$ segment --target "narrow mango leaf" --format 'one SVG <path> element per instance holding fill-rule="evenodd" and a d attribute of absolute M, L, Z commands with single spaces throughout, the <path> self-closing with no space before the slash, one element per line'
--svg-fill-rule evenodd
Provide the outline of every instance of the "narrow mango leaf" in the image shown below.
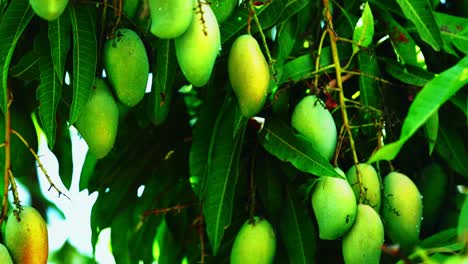
<path fill-rule="evenodd" d="M 403 65 L 393 61 L 385 61 L 385 70 L 392 76 L 404 83 L 416 86 L 423 86 L 427 84 L 431 80 L 436 76 L 434 74 L 423 69 L 410 65 Z"/>
<path fill-rule="evenodd" d="M 298 29 L 297 24 L 297 19 L 293 18 L 289 19 L 283 23 L 280 27 L 278 31 L 278 55 L 276 61 L 278 65 L 282 65 L 287 58 L 290 54 L 294 46 L 296 41 L 297 29 Z"/>
<path fill-rule="evenodd" d="M 62 182 L 67 189 L 71 187 L 73 172 L 73 166 L 72 145 L 70 133 L 70 128 L 67 123 L 65 119 L 65 115 L 61 114 L 60 113 L 65 111 L 59 111 L 59 118 L 57 129 L 56 143 L 52 151 L 57 158 L 59 165 L 59 175 Z"/>
<path fill-rule="evenodd" d="M 153 77 L 152 88 L 149 100 L 150 114 L 153 123 L 157 125 L 161 124 L 166 120 L 170 107 L 173 95 L 173 89 L 177 64 L 175 55 L 174 44 L 173 40 L 168 40 L 158 39 L 155 49 L 155 57 L 153 67 Z"/>
<path fill-rule="evenodd" d="M 40 55 L 33 50 L 30 50 L 23 55 L 19 60 L 17 64 L 16 64 L 10 68 L 10 75 L 14 78 L 25 80 L 39 80 L 40 77 L 39 66 Z"/>
<path fill-rule="evenodd" d="M 281 218 L 280 229 L 281 235 L 289 257 L 289 263 L 297 263 L 310 264 L 315 262 L 317 234 L 314 226 L 306 210 L 307 207 L 299 203 L 294 191 L 288 190 L 286 193 L 285 205 L 282 217 Z"/>
<path fill-rule="evenodd" d="M 156 238 L 159 244 L 160 252 L 165 252 L 161 254 L 160 253 L 157 263 L 166 264 L 181 263 L 183 257 L 183 253 L 182 246 L 176 239 L 164 220 L 160 225 L 158 229 Z"/>
<path fill-rule="evenodd" d="M 88 151 L 85 157 L 84 163 L 81 171 L 80 178 L 79 187 L 79 191 L 81 191 L 87 188 L 88 186 L 89 181 L 93 175 L 96 165 L 98 161 L 97 157 L 92 153 Z"/>
<path fill-rule="evenodd" d="M 395 52 L 400 58 L 403 63 L 415 66 L 419 66 L 420 64 L 417 59 L 416 44 L 414 40 L 404 27 L 399 24 L 387 11 L 383 10 L 379 10 L 380 15 L 382 19 L 385 30 L 389 36 L 395 48 Z"/>
<path fill-rule="evenodd" d="M 51 57 L 46 56 L 42 56 L 39 63 L 40 75 L 40 84 L 36 91 L 36 97 L 39 103 L 39 115 L 43 130 L 47 138 L 48 145 L 50 149 L 53 149 L 55 142 L 57 122 L 56 117 L 57 109 L 62 93 L 62 84 L 54 68 Z"/>
<path fill-rule="evenodd" d="M 27 1 L 16 0 L 11 2 L 6 11 L 0 24 L 0 82 L 0 109 L 5 113 L 7 108 L 8 94 L 8 76 L 10 64 L 16 45 L 24 30 L 34 15 L 34 12 Z"/>
<path fill-rule="evenodd" d="M 386 145 L 372 155 L 368 163 L 372 163 L 381 160 L 393 160 L 397 155 L 403 145 L 439 108 L 444 103 L 461 88 L 468 83 L 468 57 L 464 57 L 459 63 L 445 71 L 426 84 L 424 87 L 415 98 L 409 109 L 407 116 L 404 121 L 399 140 Z"/>
<path fill-rule="evenodd" d="M 434 50 L 439 51 L 442 44 L 442 39 L 436 22 L 434 17 L 432 13 L 432 9 L 431 4 L 429 0 L 397 0 L 397 2 L 400 6 L 406 18 L 407 18 L 414 23 L 422 40 L 429 44 Z"/>
<path fill-rule="evenodd" d="M 242 143 L 244 133 L 240 133 L 233 141 L 232 134 L 236 117 L 235 115 L 240 113 L 240 111 L 236 111 L 237 103 L 232 97 L 228 97 L 223 106 L 217 118 L 212 134 L 208 156 L 208 161 L 206 183 L 206 189 L 203 201 L 203 212 L 205 217 L 207 234 L 213 250 L 213 254 L 216 255 L 221 244 L 222 239 L 224 235 L 224 231 L 231 223 L 234 194 L 238 176 L 240 150 Z"/>
<path fill-rule="evenodd" d="M 433 150 L 436 142 L 437 140 L 439 124 L 438 112 L 436 112 L 431 116 L 429 118 L 424 125 L 424 131 L 428 142 L 429 148 L 429 155 L 432 155 Z"/>
<path fill-rule="evenodd" d="M 48 23 L 48 37 L 50 42 L 51 52 L 54 67 L 61 81 L 63 81 L 65 67 L 65 63 L 67 55 L 69 50 L 70 44 L 70 28 L 69 12 L 67 8 L 62 15 L 55 20 Z"/>
<path fill-rule="evenodd" d="M 355 27 L 353 34 L 353 41 L 357 44 L 363 47 L 368 47 L 372 42 L 373 37 L 374 33 L 374 21 L 372 13 L 370 8 L 368 2 L 366 2 L 362 15 L 359 19 Z M 358 45 L 353 44 L 353 53 L 357 53 L 360 49 Z"/>
<path fill-rule="evenodd" d="M 95 19 L 95 11 L 90 6 L 84 5 L 69 5 L 70 16 L 72 28 L 73 40 L 73 75 L 72 79 L 73 97 L 70 110 L 70 124 L 73 124 L 78 118 L 82 110 L 87 103 L 95 76 L 97 56 L 97 43 L 95 33 L 95 27 L 94 23 Z"/>
<path fill-rule="evenodd" d="M 465 237 L 465 243 L 466 241 L 466 235 L 468 232 L 468 196 L 465 195 L 465 197 L 463 205 L 459 216 L 457 230 L 458 236 L 462 238 Z"/>
<path fill-rule="evenodd" d="M 437 12 L 433 12 L 441 33 L 442 39 L 447 42 L 452 44 L 466 55 L 468 55 L 468 27 L 465 25 L 468 25 L 468 18 L 459 17 Z"/>
<path fill-rule="evenodd" d="M 382 97 L 379 82 L 373 78 L 364 75 L 360 75 L 359 80 L 360 102 L 364 105 L 366 105 L 379 108 L 381 104 L 381 99 Z M 380 76 L 380 72 L 379 65 L 376 58 L 372 57 L 370 53 L 365 51 L 358 54 L 358 59 L 359 69 L 363 72 L 371 76 Z"/>
<path fill-rule="evenodd" d="M 468 177 L 468 154 L 465 145 L 464 141 L 460 133 L 454 128 L 446 123 L 440 122 L 442 123 L 439 127 L 439 135 L 438 140 L 435 146 L 435 150 L 447 163 L 452 169 L 464 177 Z"/>
<path fill-rule="evenodd" d="M 335 170 L 326 158 L 321 155 L 318 151 L 314 149 L 311 142 L 304 137 L 295 133 L 285 124 L 279 120 L 268 120 L 259 135 L 259 140 L 263 147 L 271 154 L 283 161 L 288 161 L 299 170 L 319 176 L 325 176 L 338 177 L 343 178 Z"/>

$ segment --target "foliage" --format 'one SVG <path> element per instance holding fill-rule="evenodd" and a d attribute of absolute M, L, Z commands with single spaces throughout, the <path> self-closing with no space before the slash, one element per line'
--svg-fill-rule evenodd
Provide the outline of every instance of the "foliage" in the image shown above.
<path fill-rule="evenodd" d="M 390 239 L 386 238 L 381 262 L 393 263 L 403 259 L 440 261 L 466 250 L 467 190 L 455 186 L 468 184 L 467 126 L 468 108 L 468 5 L 462 1 L 397 0 L 393 1 L 320 1 L 298 0 L 242 1 L 220 26 L 221 46 L 208 83 L 200 87 L 191 86 L 178 66 L 173 39 L 160 39 L 152 34 L 148 0 L 140 0 L 136 14 L 131 17 L 121 11 L 121 1 L 71 1 L 58 19 L 49 22 L 38 17 L 25 0 L 2 0 L 0 5 L 0 120 L 5 121 L 5 142 L 23 132 L 15 133 L 15 121 L 10 112 L 20 108 L 33 114 L 47 138 L 48 145 L 59 161 L 60 177 L 67 187 L 71 184 L 73 167 L 69 129 L 79 118 L 89 99 L 94 79 L 103 75 L 103 44 L 119 28 L 130 28 L 142 38 L 149 60 L 153 88 L 138 105 L 128 108 L 119 103 L 119 126 L 114 147 L 106 157 L 98 160 L 91 152 L 87 153 L 79 181 L 80 190 L 85 189 L 99 194 L 91 214 L 92 244 L 96 244 L 100 230 L 112 227 L 112 250 L 117 263 L 153 263 L 152 245 L 158 242 L 161 253 L 158 263 L 176 263 L 185 258 L 190 263 L 227 263 L 235 237 L 244 222 L 258 215 L 267 219 L 275 230 L 277 242 L 275 263 L 334 263 L 343 261 L 340 242 L 319 240 L 317 222 L 310 203 L 310 193 L 318 177 L 341 177 L 333 167 L 339 167 L 345 171 L 357 163 L 372 163 L 381 179 L 391 171 L 400 171 L 414 180 L 431 177 L 421 174 L 422 168 L 433 163 L 439 163 L 449 179 L 441 213 L 430 229 L 422 229 L 418 246 L 407 252 L 392 248 Z M 271 75 L 266 103 L 256 118 L 243 117 L 228 78 L 227 62 L 231 46 L 237 37 L 250 32 L 258 43 L 269 65 Z M 294 130 L 291 125 L 291 114 L 298 102 L 307 95 L 317 95 L 331 112 L 339 132 L 336 153 L 330 162 L 316 149 L 311 141 Z M 42 214 L 51 205 L 39 193 L 36 175 L 17 175 L 23 168 L 12 166 L 3 166 L 2 176 L 5 195 L 12 179 L 18 178 L 30 189 L 35 205 Z M 0 139 L 1 163 L 9 164 L 10 146 Z M 4 200 L 0 222 L 4 220 L 6 204 Z M 140 186 L 145 186 L 143 195 L 137 196 Z M 50 183 L 60 194 L 67 194 Z M 68 243 L 65 248 L 76 255 Z"/>

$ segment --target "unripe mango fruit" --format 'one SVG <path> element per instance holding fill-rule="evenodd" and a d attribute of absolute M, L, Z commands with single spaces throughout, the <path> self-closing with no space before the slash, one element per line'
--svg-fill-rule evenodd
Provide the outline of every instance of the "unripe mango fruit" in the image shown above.
<path fill-rule="evenodd" d="M 13 261 L 7 248 L 2 244 L 0 244 L 0 263 L 5 264 L 13 264 Z"/>
<path fill-rule="evenodd" d="M 216 17 L 219 24 L 223 23 L 233 12 L 236 6 L 238 5 L 239 1 L 237 0 L 212 0 L 211 3 L 211 7 Z"/>
<path fill-rule="evenodd" d="M 67 0 L 30 0 L 29 2 L 32 8 L 37 15 L 42 18 L 48 21 L 52 21 L 58 18 L 64 11 L 69 1 Z"/>
<path fill-rule="evenodd" d="M 160 38 L 166 39 L 170 39 L 178 37 L 184 33 L 189 27 L 194 15 L 193 8 L 193 0 L 149 0 L 149 5 L 151 17 L 151 28 L 150 30 L 152 34 Z"/>
<path fill-rule="evenodd" d="M 362 202 L 371 206 L 378 212 L 380 211 L 381 203 L 381 190 L 379 177 L 376 171 L 372 165 L 364 163 L 357 164 L 358 165 L 361 176 L 362 183 L 364 187 L 365 193 L 365 198 Z M 357 201 L 359 201 L 361 189 L 359 184 L 355 164 L 347 171 L 346 176 L 348 181 L 352 187 Z"/>
<path fill-rule="evenodd" d="M 302 135 L 312 141 L 314 148 L 322 154 L 322 156 L 329 160 L 332 158 L 336 148 L 337 140 L 337 129 L 333 118 L 330 112 L 325 107 L 323 101 L 319 99 L 314 95 L 310 95 L 303 98 L 296 106 L 293 112 L 291 122 L 292 126 Z"/>
<path fill-rule="evenodd" d="M 256 40 L 251 35 L 247 34 L 239 37 L 235 40 L 231 48 L 228 60 L 228 70 L 230 83 L 237 97 L 241 112 L 244 117 L 249 118 L 255 115 L 262 109 L 266 99 L 270 77 L 268 65 Z"/>
<path fill-rule="evenodd" d="M 14 212 L 11 212 L 6 223 L 5 232 L 5 244 L 9 251 L 15 264 L 43 264 L 47 263 L 48 255 L 48 232 L 46 223 L 42 217 L 33 207 L 23 206 L 19 214 L 19 221 Z"/>
<path fill-rule="evenodd" d="M 91 93 L 89 100 L 76 123 L 76 128 L 88 144 L 89 150 L 98 158 L 102 158 L 108 154 L 114 145 L 118 127 L 119 111 L 117 104 L 109 88 L 104 80 L 96 78 Z"/>
<path fill-rule="evenodd" d="M 236 237 L 231 251 L 230 260 L 230 264 L 268 264 L 273 263 L 276 249 L 276 237 L 273 228 L 267 220 L 255 216 L 252 223 L 249 219 L 244 223 Z"/>
<path fill-rule="evenodd" d="M 113 38 L 109 39 L 105 42 L 103 54 L 104 58 L 104 67 L 106 71 L 107 77 L 111 85 L 114 89 L 119 100 L 124 104 L 128 106 L 133 106 L 137 104 L 142 100 L 145 93 L 148 79 L 149 69 L 149 63 L 145 47 L 139 36 L 134 31 L 124 28 L 115 31 Z"/>
<path fill-rule="evenodd" d="M 327 240 L 334 240 L 345 234 L 351 227 L 355 221 L 357 206 L 356 200 L 352 189 L 348 182 L 345 179 L 332 177 L 321 177 L 316 184 L 313 190 L 311 200 L 312 207 L 317 220 L 319 232 L 319 238 Z M 337 170 L 337 172 L 344 176 L 344 174 L 341 170 Z"/>
<path fill-rule="evenodd" d="M 192 20 L 189 27 L 182 35 L 175 39 L 176 56 L 180 67 L 185 77 L 192 85 L 197 87 L 204 86 L 210 78 L 213 67 L 220 48 L 221 41 L 219 27 L 215 16 L 209 5 L 203 0 L 199 2 L 194 0 Z"/>
<path fill-rule="evenodd" d="M 403 250 L 410 250 L 418 242 L 422 217 L 422 203 L 421 194 L 412 180 L 405 175 L 397 172 L 392 172 L 384 178 L 384 198 L 382 216 L 386 232 L 388 236 L 394 243 L 398 243 Z"/>
<path fill-rule="evenodd" d="M 381 248 L 384 241 L 384 227 L 379 215 L 373 208 L 368 205 L 363 204 L 359 204 L 357 208 L 357 213 L 355 221 L 352 227 L 344 237 L 342 243 L 342 250 L 345 264 L 360 264 L 364 263 L 369 264 L 375 263 L 376 264 L 380 263 L 380 259 L 382 251 Z"/>

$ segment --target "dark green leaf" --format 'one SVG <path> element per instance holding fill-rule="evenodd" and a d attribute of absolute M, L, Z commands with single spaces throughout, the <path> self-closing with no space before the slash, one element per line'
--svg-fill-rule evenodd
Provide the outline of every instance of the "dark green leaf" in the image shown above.
<path fill-rule="evenodd" d="M 89 180 L 92 176 L 98 160 L 96 156 L 89 151 L 88 151 L 85 158 L 83 166 L 81 172 L 79 186 L 79 191 L 81 191 L 87 188 L 88 186 Z"/>
<path fill-rule="evenodd" d="M 428 118 L 428 119 L 424 125 L 424 129 L 427 141 L 428 141 L 429 149 L 429 155 L 431 155 L 433 151 L 437 138 L 438 133 L 439 123 L 438 113 L 436 111 L 432 116 Z"/>
<path fill-rule="evenodd" d="M 159 245 L 160 254 L 157 263 L 165 264 L 180 263 L 182 259 L 183 255 L 181 246 L 175 238 L 171 231 L 164 220 L 158 228 L 157 236 L 157 240 Z"/>
<path fill-rule="evenodd" d="M 25 80 L 39 80 L 40 75 L 39 68 L 39 64 L 40 56 L 36 52 L 31 50 L 25 53 L 20 59 L 17 64 L 16 64 L 10 68 L 10 73 L 12 77 Z"/>
<path fill-rule="evenodd" d="M 379 82 L 373 78 L 367 76 L 365 75 L 376 76 L 380 76 L 380 71 L 378 63 L 376 59 L 372 57 L 372 55 L 367 52 L 362 51 L 358 55 L 358 59 L 359 67 L 362 72 L 366 74 L 359 76 L 359 80 L 360 102 L 364 105 L 380 108 L 382 95 L 381 92 Z"/>
<path fill-rule="evenodd" d="M 412 85 L 419 86 L 423 86 L 427 83 L 434 78 L 434 74 L 415 66 L 407 65 L 403 65 L 393 61 L 385 61 L 385 70 L 391 75 L 396 78 L 400 81 Z"/>
<path fill-rule="evenodd" d="M 353 35 L 353 41 L 363 47 L 368 47 L 372 42 L 373 37 L 374 33 L 374 21 L 372 13 L 369 4 L 366 2 L 361 18 L 358 21 L 355 27 Z M 359 52 L 359 46 L 353 44 L 353 53 Z"/>
<path fill-rule="evenodd" d="M 465 146 L 466 146 L 462 137 L 458 130 L 450 125 L 448 126 L 449 122 L 445 121 L 439 126 L 438 139 L 435 148 L 436 152 L 442 157 L 443 157 L 450 167 L 455 171 L 464 177 L 468 177 L 468 153 Z"/>
<path fill-rule="evenodd" d="M 446 229 L 423 240 L 420 244 L 421 247 L 426 248 L 444 247 L 448 245 L 450 245 L 456 242 L 457 238 L 457 231 L 454 227 L 450 229 Z"/>
<path fill-rule="evenodd" d="M 448 15 L 443 13 L 434 12 L 435 19 L 440 29 L 441 35 L 444 41 L 452 44 L 466 55 L 468 55 L 468 19 L 466 18 Z"/>
<path fill-rule="evenodd" d="M 16 45 L 24 30 L 34 15 L 34 12 L 27 1 L 17 0 L 11 2 L 6 11 L 0 24 L 0 68 L 1 66 L 0 75 L 0 107 L 4 114 L 7 108 L 8 94 L 8 76 L 10 64 Z"/>
<path fill-rule="evenodd" d="M 311 264 L 315 262 L 317 235 L 314 225 L 307 213 L 307 210 L 304 204 L 299 202 L 299 199 L 294 195 L 295 191 L 289 189 L 286 193 L 285 206 L 281 220 L 280 229 L 282 238 L 288 253 L 289 259 L 289 263 L 296 263 Z"/>
<path fill-rule="evenodd" d="M 90 5 L 69 5 L 70 16 L 72 28 L 73 40 L 73 75 L 72 79 L 73 95 L 70 111 L 70 124 L 73 124 L 78 118 L 81 112 L 88 100 L 94 80 L 95 76 L 97 56 L 97 43 L 95 33 L 95 11 Z"/>
<path fill-rule="evenodd" d="M 468 74 L 467 70 L 468 66 L 468 57 L 466 57 L 457 64 L 451 68 L 445 71 L 426 84 L 419 94 L 415 98 L 404 121 L 401 133 L 399 140 L 386 145 L 373 154 L 369 161 L 371 163 L 381 160 L 393 160 L 398 154 L 401 148 L 408 139 L 426 122 L 428 118 L 436 112 L 440 107 L 444 103 L 461 88 L 468 83 Z M 440 88 L 444 86 L 444 90 Z"/>
<path fill-rule="evenodd" d="M 67 189 L 71 187 L 73 172 L 73 165 L 72 144 L 70 134 L 70 128 L 65 120 L 62 115 L 58 124 L 57 133 L 56 143 L 53 152 L 58 159 L 59 167 L 59 175 L 62 182 Z"/>
<path fill-rule="evenodd" d="M 267 151 L 281 160 L 290 162 L 299 170 L 319 176 L 343 177 L 335 171 L 335 170 L 325 157 L 322 156 L 318 151 L 314 149 L 311 142 L 304 137 L 294 133 L 286 124 L 279 120 L 267 120 L 259 135 L 260 142 Z"/>
<path fill-rule="evenodd" d="M 432 13 L 432 8 L 429 0 L 396 0 L 400 6 L 405 16 L 415 24 L 419 34 L 422 39 L 423 40 L 430 45 L 431 45 L 434 50 L 439 51 L 442 44 L 442 39 L 439 31 L 434 17 Z"/>
<path fill-rule="evenodd" d="M 48 37 L 50 42 L 51 52 L 53 63 L 55 70 L 61 81 L 63 80 L 65 67 L 65 63 L 68 52 L 70 45 L 70 26 L 69 13 L 67 8 L 62 15 L 55 20 L 48 23 Z"/>

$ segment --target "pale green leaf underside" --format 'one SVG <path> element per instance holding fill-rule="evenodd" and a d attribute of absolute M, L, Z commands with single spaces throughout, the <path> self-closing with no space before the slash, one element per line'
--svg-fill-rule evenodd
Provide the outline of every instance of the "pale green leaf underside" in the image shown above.
<path fill-rule="evenodd" d="M 372 43 L 372 39 L 374 34 L 374 22 L 372 13 L 368 3 L 366 2 L 361 18 L 358 21 L 355 27 L 353 34 L 353 41 L 363 47 L 368 47 Z M 359 51 L 359 47 L 353 44 L 353 52 L 355 53 Z"/>

